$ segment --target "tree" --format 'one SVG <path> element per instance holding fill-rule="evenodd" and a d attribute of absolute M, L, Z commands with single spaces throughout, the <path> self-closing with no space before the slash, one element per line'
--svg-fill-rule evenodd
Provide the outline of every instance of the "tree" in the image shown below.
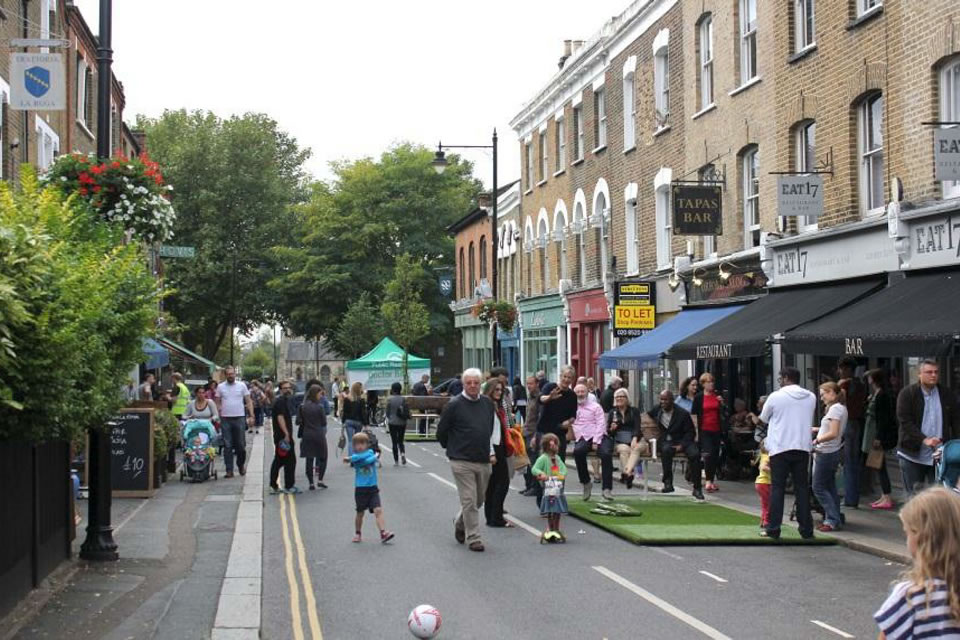
<path fill-rule="evenodd" d="M 381 308 L 389 333 L 403 349 L 402 377 L 405 393 L 409 388 L 408 359 L 410 347 L 428 334 L 430 329 L 428 308 L 421 301 L 421 287 L 424 276 L 424 268 L 409 255 L 403 254 L 397 258 L 393 279 L 387 284 L 384 301 Z"/>
<path fill-rule="evenodd" d="M 272 349 L 268 351 L 258 344 L 257 346 L 242 355 L 242 372 L 244 379 L 248 380 L 257 379 L 261 379 L 265 376 L 272 376 L 274 368 L 274 362 Z"/>
<path fill-rule="evenodd" d="M 364 291 L 347 309 L 343 315 L 338 326 L 334 330 L 329 339 L 331 344 L 340 355 L 353 359 L 357 358 L 371 350 L 386 335 L 383 319 L 378 308 L 372 303 L 370 295 Z"/>
<path fill-rule="evenodd" d="M 308 194 L 303 164 L 310 154 L 268 117 L 260 113 L 237 116 L 224 120 L 209 112 L 167 111 L 157 119 L 138 117 L 138 126 L 146 131 L 149 153 L 163 166 L 166 179 L 174 186 L 173 200 L 178 216 L 175 231 L 178 244 L 197 247 L 196 258 L 165 261 L 166 285 L 175 291 L 166 305 L 184 329 L 182 341 L 212 360 L 234 324 L 244 334 L 278 317 L 277 301 L 266 283 L 289 268 L 276 249 L 300 244 L 296 234 L 302 231 L 297 204 L 307 201 Z"/>

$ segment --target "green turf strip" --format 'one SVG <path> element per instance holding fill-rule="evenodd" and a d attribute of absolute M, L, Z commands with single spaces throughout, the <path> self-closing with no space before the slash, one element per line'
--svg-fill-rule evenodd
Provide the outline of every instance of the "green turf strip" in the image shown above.
<path fill-rule="evenodd" d="M 759 536 L 759 518 L 742 512 L 712 503 L 698 503 L 686 497 L 662 498 L 618 498 L 613 504 L 625 505 L 635 512 L 639 512 L 640 516 L 604 515 L 593 513 L 600 505 L 596 499 L 585 503 L 578 497 L 568 497 L 570 515 L 593 524 L 633 543 L 644 545 L 721 545 L 788 544 L 836 544 L 836 539 L 821 534 L 808 541 L 802 539 L 795 528 L 782 526 L 780 541 Z"/>
<path fill-rule="evenodd" d="M 419 434 L 407 432 L 404 437 L 404 441 L 409 441 L 432 442 L 437 440 L 436 435 L 424 436 Z"/>

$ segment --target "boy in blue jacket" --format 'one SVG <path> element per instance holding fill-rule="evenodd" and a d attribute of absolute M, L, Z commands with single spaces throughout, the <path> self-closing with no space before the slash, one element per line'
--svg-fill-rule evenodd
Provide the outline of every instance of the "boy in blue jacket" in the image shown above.
<path fill-rule="evenodd" d="M 364 512 L 368 510 L 374 514 L 377 525 L 380 531 L 380 542 L 386 543 L 394 538 L 394 534 L 385 529 L 383 514 L 377 483 L 377 456 L 369 447 L 370 441 L 367 433 L 361 432 L 355 434 L 352 439 L 354 454 L 346 456 L 342 460 L 355 468 L 355 494 L 356 510 L 354 543 L 361 543 L 361 534 Z"/>

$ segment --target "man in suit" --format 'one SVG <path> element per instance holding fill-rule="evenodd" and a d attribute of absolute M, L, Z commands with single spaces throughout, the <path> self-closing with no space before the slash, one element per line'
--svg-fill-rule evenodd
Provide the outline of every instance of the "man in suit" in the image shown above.
<path fill-rule="evenodd" d="M 928 359 L 921 363 L 917 382 L 904 388 L 897 397 L 897 417 L 899 424 L 899 440 L 897 454 L 904 479 L 905 491 L 910 498 L 916 493 L 917 487 L 934 483 L 934 459 L 938 449 L 942 443 L 960 436 L 960 417 L 954 396 L 949 389 L 939 384 L 939 364 L 934 360 Z"/>
<path fill-rule="evenodd" d="M 663 493 L 670 493 L 674 491 L 673 480 L 673 459 L 676 453 L 683 452 L 687 456 L 693 479 L 693 497 L 700 501 L 704 500 L 702 489 L 700 452 L 696 442 L 696 432 L 689 412 L 675 404 L 673 392 L 669 389 L 661 392 L 659 396 L 659 406 L 648 413 L 650 417 L 659 427 L 659 436 L 657 440 L 658 454 L 662 460 L 663 474 Z"/>

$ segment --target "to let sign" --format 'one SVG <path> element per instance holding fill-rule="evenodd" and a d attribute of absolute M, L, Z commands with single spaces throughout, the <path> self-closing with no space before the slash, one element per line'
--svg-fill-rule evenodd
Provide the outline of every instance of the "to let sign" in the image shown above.
<path fill-rule="evenodd" d="M 647 330 L 655 329 L 656 324 L 655 320 L 656 308 L 656 291 L 654 282 L 644 281 L 621 281 L 616 283 L 614 299 L 614 335 L 619 338 L 640 336 Z"/>
<path fill-rule="evenodd" d="M 672 192 L 674 219 L 674 235 L 722 235 L 722 187 L 710 185 L 674 185 Z"/>
<path fill-rule="evenodd" d="M 960 180 L 960 127 L 942 129 L 935 129 L 934 134 L 934 146 L 935 176 L 937 181 L 953 181 Z"/>
<path fill-rule="evenodd" d="M 818 175 L 808 175 L 806 176 L 779 176 L 777 185 L 778 201 L 778 215 L 782 217 L 792 217 L 805 216 L 811 220 L 816 219 L 822 214 L 824 205 L 823 192 L 823 178 Z"/>

